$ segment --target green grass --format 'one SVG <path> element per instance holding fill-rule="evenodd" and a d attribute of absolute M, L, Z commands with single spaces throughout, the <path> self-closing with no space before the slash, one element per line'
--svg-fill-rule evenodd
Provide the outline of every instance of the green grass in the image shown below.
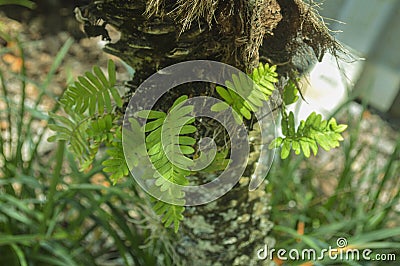
<path fill-rule="evenodd" d="M 57 143 L 55 150 L 46 155 L 38 152 L 40 145 L 47 140 L 44 137 L 47 127 L 42 130 L 34 130 L 38 122 L 50 123 L 50 116 L 39 108 L 45 96 L 54 97 L 49 86 L 56 72 L 74 41 L 68 40 L 60 50 L 54 60 L 49 72 L 41 83 L 31 80 L 26 75 L 24 51 L 24 44 L 15 39 L 22 58 L 22 67 L 19 73 L 12 74 L 8 69 L 0 69 L 0 80 L 1 90 L 0 99 L 5 107 L 0 112 L 0 120 L 5 122 L 6 127 L 1 130 L 0 144 L 0 265 L 103 265 L 108 262 L 117 265 L 156 265 L 161 258 L 167 266 L 171 264 L 170 258 L 158 254 L 166 253 L 165 249 L 173 249 L 164 244 L 158 238 L 146 243 L 153 225 L 157 226 L 158 220 L 146 212 L 149 208 L 148 203 L 138 193 L 132 179 L 128 179 L 115 186 L 108 187 L 100 183 L 93 182 L 93 176 L 103 176 L 105 184 L 111 184 L 109 177 L 102 172 L 101 161 L 106 158 L 98 158 L 93 164 L 91 170 L 85 173 L 80 172 L 77 163 L 72 156 L 65 148 L 65 142 Z M 31 82 L 40 92 L 32 104 L 32 99 L 27 100 L 27 86 Z M 10 91 L 9 84 L 11 79 L 19 81 L 18 92 Z M 0 55 L 9 52 L 2 48 Z M 58 108 L 57 104 L 51 112 L 56 112 Z"/>

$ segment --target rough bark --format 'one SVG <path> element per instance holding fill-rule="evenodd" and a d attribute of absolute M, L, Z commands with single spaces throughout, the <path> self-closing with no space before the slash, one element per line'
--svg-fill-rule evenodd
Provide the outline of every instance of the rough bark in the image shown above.
<path fill-rule="evenodd" d="M 336 49 L 336 44 L 332 38 L 308 6 L 299 0 L 195 0 L 191 1 L 153 0 L 137 0 L 133 1 L 113 0 L 104 1 L 94 1 L 90 4 L 81 8 L 83 16 L 89 20 L 91 24 L 96 24 L 101 19 L 118 30 L 121 34 L 120 40 L 108 43 L 104 50 L 121 58 L 135 69 L 135 78 L 129 82 L 132 93 L 142 81 L 160 69 L 178 62 L 197 59 L 207 59 L 227 63 L 244 71 L 248 71 L 257 66 L 260 58 L 282 66 L 279 71 L 285 77 L 299 68 L 305 68 L 315 57 L 320 59 L 327 49 Z M 260 152 L 254 147 L 250 162 L 244 176 L 236 187 L 220 199 L 207 205 L 187 208 L 176 244 L 176 250 L 185 265 L 259 265 L 255 251 L 268 243 L 272 245 L 272 239 L 268 237 L 272 224 L 269 220 L 269 200 L 262 186 L 254 192 L 248 192 L 249 174 Z M 171 92 L 171 99 L 181 93 L 211 95 L 213 91 L 210 86 L 191 86 L 191 90 L 183 88 Z M 168 101 L 164 101 L 167 109 L 170 105 Z"/>

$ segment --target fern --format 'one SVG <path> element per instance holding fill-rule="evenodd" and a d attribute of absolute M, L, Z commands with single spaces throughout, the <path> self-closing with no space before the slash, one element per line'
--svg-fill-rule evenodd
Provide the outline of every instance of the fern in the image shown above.
<path fill-rule="evenodd" d="M 51 116 L 58 124 L 50 124 L 49 129 L 58 132 L 47 140 L 51 142 L 63 140 L 67 141 L 69 149 L 78 160 L 80 164 L 80 168 L 82 171 L 89 168 L 92 163 L 99 148 L 102 143 L 109 143 L 113 141 L 114 135 L 116 128 L 114 122 L 115 118 L 112 114 L 107 114 L 103 116 L 91 119 L 83 115 L 69 112 L 69 116 L 67 117 L 51 114 Z"/>
<path fill-rule="evenodd" d="M 201 172 L 207 173 L 224 170 L 230 162 L 226 157 L 229 151 L 221 150 L 211 159 L 209 154 L 194 155 L 196 140 L 190 136 L 198 130 L 193 125 L 194 119 L 191 115 L 195 106 L 185 104 L 189 98 L 185 95 L 178 98 L 166 113 L 161 111 L 147 110 L 137 112 L 135 117 L 129 119 L 130 130 L 122 131 L 122 127 L 116 122 L 120 119 L 113 110 L 114 105 L 122 107 L 123 102 L 115 86 L 116 76 L 114 63 L 110 60 L 108 64 L 108 79 L 98 66 L 93 67 L 92 72 L 87 72 L 68 87 L 60 101 L 67 116 L 51 115 L 55 123 L 49 127 L 57 133 L 48 141 L 66 140 L 70 150 L 79 161 L 83 170 L 90 166 L 101 145 L 106 144 L 108 157 L 103 163 L 105 172 L 111 173 L 110 178 L 114 184 L 129 174 L 129 168 L 139 166 L 149 158 L 153 168 L 148 167 L 142 174 L 144 178 L 154 178 L 154 186 L 150 188 L 158 198 L 152 198 L 154 211 L 159 215 L 166 228 L 173 224 L 176 233 L 183 218 L 185 199 L 181 187 L 189 184 L 188 177 L 194 164 L 193 158 L 213 162 Z M 297 154 L 303 153 L 307 157 L 318 152 L 318 145 L 327 150 L 339 146 L 339 141 L 343 140 L 341 133 L 346 129 L 347 125 L 337 125 L 335 119 L 323 120 L 321 115 L 313 113 L 296 128 L 293 113 L 286 114 L 285 106 L 297 102 L 299 91 L 295 82 L 289 81 L 280 93 L 283 101 L 281 126 L 283 137 L 278 137 L 270 144 L 270 148 L 282 147 L 281 158 L 286 159 L 292 149 Z M 242 73 L 232 76 L 232 80 L 224 82 L 226 87 L 217 86 L 216 91 L 225 101 L 213 105 L 211 110 L 217 112 L 232 108 L 234 117 L 237 123 L 242 123 L 244 119 L 251 119 L 252 113 L 257 111 L 270 97 L 275 89 L 274 85 L 278 80 L 275 66 L 261 64 L 248 76 Z M 142 127 L 136 118 L 147 119 Z M 122 138 L 130 150 L 124 152 Z M 137 134 L 145 134 L 145 141 L 137 137 Z"/>
<path fill-rule="evenodd" d="M 183 213 L 185 209 L 185 207 L 166 203 L 158 200 L 153 207 L 154 210 L 157 215 L 162 216 L 162 222 L 164 223 L 165 227 L 168 227 L 172 225 L 170 224 L 174 224 L 174 232 L 176 233 L 178 232 L 180 223 L 183 219 L 184 218 Z"/>
<path fill-rule="evenodd" d="M 111 173 L 110 178 L 114 185 L 123 177 L 128 176 L 129 172 L 128 166 L 125 159 L 123 149 L 122 140 L 122 136 L 121 127 L 119 127 L 112 142 L 109 143 L 108 148 L 106 152 L 109 156 L 102 164 L 104 167 L 103 171 Z"/>
<path fill-rule="evenodd" d="M 102 70 L 97 66 L 93 66 L 93 72 L 86 72 L 84 76 L 79 76 L 77 81 L 68 87 L 60 101 L 60 102 L 64 107 L 72 109 L 77 113 L 82 114 L 88 110 L 90 116 L 94 115 L 97 111 L 98 114 L 103 114 L 105 111 L 110 112 L 112 111 L 112 103 L 111 99 L 113 99 L 118 107 L 122 107 L 122 100 L 115 86 L 116 80 L 115 69 L 115 65 L 113 61 L 109 59 L 108 66 L 108 80 L 105 76 Z"/>
<path fill-rule="evenodd" d="M 89 121 L 83 115 L 70 112 L 68 117 L 60 116 L 55 114 L 51 114 L 51 118 L 58 122 L 58 124 L 50 124 L 49 127 L 52 130 L 58 132 L 47 139 L 51 142 L 65 140 L 69 145 L 70 150 L 79 161 L 81 165 L 82 164 L 89 160 L 92 153 L 88 141 L 87 128 L 88 130 Z"/>
<path fill-rule="evenodd" d="M 224 110 L 231 106 L 234 111 L 233 114 L 236 121 L 240 125 L 243 121 L 243 117 L 249 121 L 251 118 L 251 112 L 255 112 L 262 106 L 265 101 L 267 101 L 275 88 L 274 83 L 278 81 L 277 79 L 276 66 L 269 67 L 269 65 L 260 63 L 259 67 L 254 70 L 249 76 L 249 77 L 242 73 L 232 75 L 232 81 L 225 81 L 226 89 L 220 86 L 215 87 L 217 92 L 226 102 L 218 103 L 212 106 L 211 110 L 217 112 Z"/>
<path fill-rule="evenodd" d="M 281 126 L 282 132 L 285 137 L 278 137 L 270 144 L 269 149 L 281 147 L 281 158 L 284 159 L 288 157 L 292 148 L 298 156 L 302 152 L 307 158 L 310 156 L 311 150 L 315 156 L 318 151 L 318 145 L 322 147 L 323 149 L 328 151 L 331 149 L 339 146 L 339 141 L 344 140 L 341 134 L 348 126 L 343 124 L 337 125 L 336 119 L 332 118 L 329 121 L 323 120 L 321 115 L 314 112 L 305 120 L 307 121 L 302 120 L 296 131 L 293 111 L 288 114 L 290 115 L 283 114 L 281 122 Z"/>
<path fill-rule="evenodd" d="M 113 131 L 114 128 L 115 130 L 115 121 L 116 117 L 112 114 L 106 114 L 106 115 L 99 117 L 96 119 L 90 122 L 88 127 L 86 131 L 88 135 L 92 138 L 96 145 L 97 144 L 104 142 L 110 142 L 112 141 L 114 136 Z"/>
<path fill-rule="evenodd" d="M 153 177 L 156 179 L 155 184 L 161 192 L 161 198 L 154 206 L 155 212 L 162 217 L 162 222 L 164 222 L 166 227 L 170 226 L 173 223 L 176 232 L 178 230 L 180 222 L 183 218 L 184 207 L 167 203 L 161 200 L 172 201 L 184 205 L 184 193 L 173 184 L 184 186 L 190 182 L 186 178 L 190 173 L 189 167 L 193 165 L 193 161 L 185 155 L 194 153 L 193 145 L 197 142 L 191 137 L 186 135 L 196 131 L 195 127 L 190 124 L 195 120 L 189 115 L 193 110 L 194 106 L 190 105 L 184 106 L 188 96 L 180 96 L 167 113 L 156 111 L 142 111 L 135 113 L 139 117 L 151 120 L 145 124 L 143 129 L 147 134 L 146 141 L 147 151 L 154 168 L 156 171 Z M 176 130 L 180 128 L 180 131 Z"/>
<path fill-rule="evenodd" d="M 133 118 L 128 118 L 130 129 L 124 130 L 122 131 L 123 135 L 124 143 L 124 147 L 129 147 L 129 150 L 124 151 L 125 155 L 125 160 L 130 169 L 138 166 L 143 158 L 147 157 L 147 150 L 144 143 L 142 139 L 137 137 L 142 135 L 145 133 L 137 120 Z"/>
<path fill-rule="evenodd" d="M 93 67 L 93 72 L 86 72 L 84 76 L 78 77 L 78 81 L 69 86 L 60 100 L 60 103 L 66 113 L 67 117 L 53 114 L 51 116 L 56 123 L 49 126 L 56 134 L 48 139 L 50 141 L 67 140 L 69 149 L 79 161 L 82 170 L 89 168 L 102 143 L 110 143 L 114 141 L 114 137 L 117 130 L 116 121 L 118 117 L 112 113 L 113 99 L 117 106 L 122 106 L 122 102 L 121 97 L 115 87 L 116 81 L 116 77 L 115 66 L 112 60 L 108 61 L 108 80 L 98 66 Z"/>
<path fill-rule="evenodd" d="M 278 74 L 276 72 L 276 65 L 270 67 L 268 64 L 264 64 L 260 63 L 258 67 L 254 69 L 252 73 L 249 75 L 253 82 L 257 84 L 258 85 L 257 89 L 263 92 L 267 96 L 266 101 L 269 97 L 275 89 L 274 84 L 278 81 L 277 76 L 278 78 Z"/>

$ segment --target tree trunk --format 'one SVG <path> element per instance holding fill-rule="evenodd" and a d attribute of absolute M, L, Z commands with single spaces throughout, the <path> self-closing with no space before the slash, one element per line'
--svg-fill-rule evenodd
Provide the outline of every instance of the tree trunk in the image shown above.
<path fill-rule="evenodd" d="M 281 65 L 279 69 L 281 76 L 287 76 L 297 70 L 304 70 L 317 56 L 321 58 L 326 49 L 333 48 L 336 44 L 308 7 L 301 0 L 177 0 L 138 0 L 132 1 L 114 0 L 94 1 L 89 5 L 81 7 L 82 15 L 93 26 L 101 19 L 121 32 L 121 37 L 116 43 L 114 39 L 105 46 L 104 50 L 121 58 L 135 69 L 135 77 L 129 82 L 132 93 L 138 85 L 158 70 L 179 62 L 198 59 L 206 59 L 226 63 L 247 72 L 258 65 L 260 57 L 271 63 Z M 203 206 L 187 207 L 175 246 L 182 263 L 186 265 L 261 265 L 255 252 L 266 244 L 271 246 L 273 241 L 269 236 L 272 225 L 269 219 L 269 199 L 262 186 L 252 193 L 248 189 L 249 176 L 260 151 L 253 147 L 253 152 L 246 171 L 239 184 L 222 198 Z M 213 90 L 204 86 L 195 88 L 193 93 L 210 95 Z M 183 93 L 175 90 L 171 93 Z M 104 32 L 103 38 L 108 38 Z"/>

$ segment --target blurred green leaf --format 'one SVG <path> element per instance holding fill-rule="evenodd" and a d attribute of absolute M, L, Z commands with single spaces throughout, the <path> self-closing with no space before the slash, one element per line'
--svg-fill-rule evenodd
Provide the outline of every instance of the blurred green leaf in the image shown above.
<path fill-rule="evenodd" d="M 32 1 L 26 0 L 0 0 L 0 6 L 3 5 L 18 5 L 26 7 L 30 9 L 34 9 L 36 7 L 36 3 Z"/>

